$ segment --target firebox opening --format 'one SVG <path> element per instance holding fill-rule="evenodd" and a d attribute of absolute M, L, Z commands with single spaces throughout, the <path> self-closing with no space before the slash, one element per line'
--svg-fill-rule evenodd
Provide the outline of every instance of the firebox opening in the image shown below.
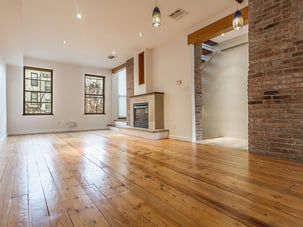
<path fill-rule="evenodd" d="M 148 121 L 148 104 L 147 102 L 145 103 L 137 103 L 133 104 L 134 114 L 134 127 L 143 128 L 149 128 Z"/>

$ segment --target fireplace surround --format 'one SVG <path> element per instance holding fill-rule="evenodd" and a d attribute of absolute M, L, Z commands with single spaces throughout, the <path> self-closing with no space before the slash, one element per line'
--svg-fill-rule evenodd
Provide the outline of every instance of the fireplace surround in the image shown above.
<path fill-rule="evenodd" d="M 137 128 L 145 128 L 151 130 L 164 129 L 164 93 L 160 92 L 153 92 L 132 96 L 130 99 L 130 126 Z M 136 122 L 135 117 L 139 113 L 139 122 Z M 142 122 L 145 121 L 145 123 Z"/>

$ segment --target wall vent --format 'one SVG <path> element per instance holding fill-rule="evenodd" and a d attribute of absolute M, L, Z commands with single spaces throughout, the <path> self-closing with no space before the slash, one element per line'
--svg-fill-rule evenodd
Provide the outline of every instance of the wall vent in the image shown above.
<path fill-rule="evenodd" d="M 169 14 L 169 17 L 176 20 L 180 20 L 180 19 L 190 13 L 188 12 L 183 9 L 179 8 L 180 9 L 175 10 L 173 13 Z"/>
<path fill-rule="evenodd" d="M 114 55 L 110 55 L 106 58 L 111 59 L 113 59 L 117 57 Z"/>

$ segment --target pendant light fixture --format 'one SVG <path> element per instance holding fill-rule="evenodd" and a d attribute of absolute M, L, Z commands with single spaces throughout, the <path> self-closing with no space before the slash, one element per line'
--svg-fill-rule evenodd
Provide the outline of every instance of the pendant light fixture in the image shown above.
<path fill-rule="evenodd" d="M 157 5 L 157 0 L 156 1 L 156 5 L 154 9 L 153 8 L 152 17 L 152 25 L 157 28 L 158 27 L 161 25 L 161 15 L 160 10 Z"/>
<path fill-rule="evenodd" d="M 238 4 L 240 3 L 240 4 L 244 1 L 242 0 L 235 0 L 237 3 L 237 11 L 235 13 L 233 20 L 233 26 L 234 30 L 239 30 L 243 27 L 244 23 L 244 20 L 241 12 L 238 8 Z"/>

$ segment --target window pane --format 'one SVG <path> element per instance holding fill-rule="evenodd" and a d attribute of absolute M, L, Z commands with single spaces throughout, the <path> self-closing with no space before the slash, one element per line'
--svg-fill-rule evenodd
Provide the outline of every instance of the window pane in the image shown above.
<path fill-rule="evenodd" d="M 86 105 L 86 112 L 84 113 L 103 113 L 103 97 L 87 97 L 85 101 Z"/>
<path fill-rule="evenodd" d="M 25 112 L 28 114 L 40 114 L 41 112 L 41 104 L 39 103 L 25 103 Z"/>
<path fill-rule="evenodd" d="M 121 70 L 118 74 L 118 95 L 126 96 L 126 70 Z"/>
<path fill-rule="evenodd" d="M 86 94 L 101 95 L 103 94 L 103 78 L 100 78 L 88 76 L 86 79 Z"/>
<path fill-rule="evenodd" d="M 39 82 L 38 80 L 34 80 L 35 81 L 33 84 L 33 80 L 28 79 L 29 80 L 25 80 L 25 90 L 28 91 L 39 91 L 40 89 Z M 34 83 L 34 87 L 33 85 Z"/>
<path fill-rule="evenodd" d="M 31 92 L 31 102 L 38 102 L 38 93 L 36 92 Z"/>
<path fill-rule="evenodd" d="M 126 69 L 119 71 L 117 75 L 117 83 L 118 93 L 118 117 L 121 118 L 125 118 L 127 114 L 126 111 Z"/>
<path fill-rule="evenodd" d="M 51 81 L 47 80 L 43 81 L 41 81 L 41 90 L 47 92 L 51 92 Z"/>
<path fill-rule="evenodd" d="M 51 102 L 51 93 L 40 93 L 40 101 L 43 102 Z"/>
<path fill-rule="evenodd" d="M 51 73 L 50 72 L 46 72 L 40 71 L 40 77 L 42 78 L 39 78 L 43 81 L 50 81 L 51 75 Z"/>
<path fill-rule="evenodd" d="M 24 66 L 24 114 L 52 114 L 52 70 L 46 69 L 41 69 L 29 67 Z"/>
<path fill-rule="evenodd" d="M 24 98 L 25 102 L 31 102 L 31 92 L 25 92 L 24 94 Z"/>
<path fill-rule="evenodd" d="M 127 113 L 126 115 L 126 96 L 119 96 L 118 99 L 118 107 L 119 105 L 118 112 L 118 117 L 122 118 L 126 117 Z"/>
<path fill-rule="evenodd" d="M 42 103 L 41 106 L 41 113 L 47 114 L 51 114 L 51 104 L 49 103 Z"/>

